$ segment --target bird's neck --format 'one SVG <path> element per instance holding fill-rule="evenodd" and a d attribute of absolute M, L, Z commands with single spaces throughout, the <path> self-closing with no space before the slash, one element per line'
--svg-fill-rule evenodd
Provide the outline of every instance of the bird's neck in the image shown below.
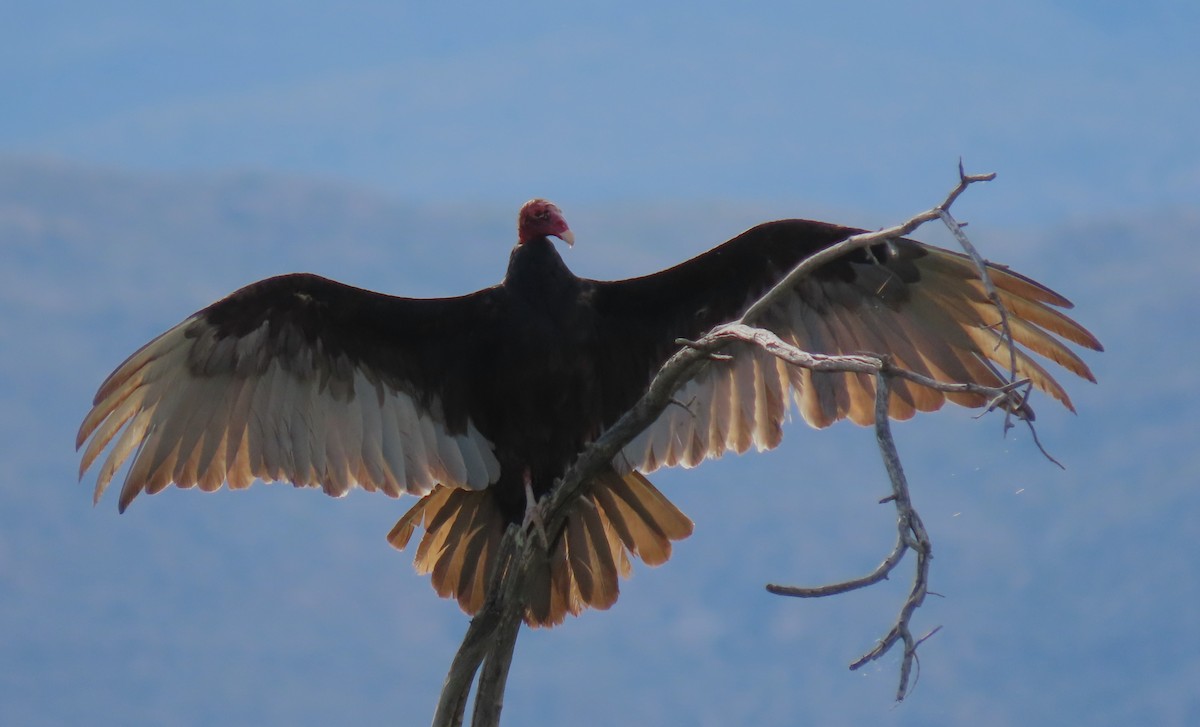
<path fill-rule="evenodd" d="M 552 300 L 575 293 L 578 289 L 579 280 L 567 267 L 556 250 L 555 245 L 547 238 L 538 238 L 518 245 L 512 251 L 504 283 L 506 287 L 526 298 Z"/>

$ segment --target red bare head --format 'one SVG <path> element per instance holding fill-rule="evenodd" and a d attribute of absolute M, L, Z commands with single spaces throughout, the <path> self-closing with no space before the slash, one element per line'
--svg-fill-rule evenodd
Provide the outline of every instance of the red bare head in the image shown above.
<path fill-rule="evenodd" d="M 523 205 L 518 215 L 518 244 L 549 236 L 557 236 L 570 246 L 574 243 L 574 235 L 568 227 L 559 208 L 549 201 L 542 199 L 533 199 Z"/>

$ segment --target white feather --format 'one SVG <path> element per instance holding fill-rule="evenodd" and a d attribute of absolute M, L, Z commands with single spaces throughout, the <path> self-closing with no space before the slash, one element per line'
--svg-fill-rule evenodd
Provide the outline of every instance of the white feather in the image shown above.
<path fill-rule="evenodd" d="M 373 384 L 358 370 L 355 376 L 355 397 L 359 404 L 358 409 L 361 416 L 361 443 L 360 454 L 362 465 L 360 469 L 360 485 L 364 476 L 368 478 L 372 485 L 383 490 L 392 497 L 400 495 L 385 476 L 382 452 L 381 394 Z"/>
<path fill-rule="evenodd" d="M 399 397 L 404 395 L 397 392 L 390 392 L 384 401 L 381 411 L 382 440 L 381 447 L 384 461 L 391 479 L 397 483 L 401 488 L 408 489 L 408 481 L 403 444 L 404 438 L 399 419 Z"/>
<path fill-rule="evenodd" d="M 397 424 L 402 437 L 404 458 L 408 489 L 415 494 L 424 494 L 431 490 L 436 482 L 433 473 L 433 466 L 429 459 L 429 450 L 424 441 L 418 416 L 413 401 L 407 396 L 402 396 L 397 399 Z"/>

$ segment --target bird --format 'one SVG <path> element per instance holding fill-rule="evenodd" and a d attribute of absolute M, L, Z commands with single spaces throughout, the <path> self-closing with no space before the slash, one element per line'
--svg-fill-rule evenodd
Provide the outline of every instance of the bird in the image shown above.
<path fill-rule="evenodd" d="M 508 525 L 527 523 L 533 504 L 549 493 L 580 451 L 633 405 L 680 343 L 739 316 L 801 260 L 863 230 L 797 218 L 764 222 L 675 267 L 640 277 L 606 282 L 578 277 L 565 264 L 557 246 L 576 241 L 558 206 L 535 198 L 519 210 L 516 241 L 501 283 L 463 296 L 419 299 L 381 294 L 306 273 L 285 274 L 250 284 L 188 317 L 133 353 L 103 381 L 77 434 L 81 478 L 111 444 L 95 480 L 96 503 L 123 464 L 131 460 L 117 503 L 122 513 L 140 493 L 158 493 L 170 485 L 207 491 L 245 488 L 258 480 L 318 488 L 337 498 L 354 489 L 420 497 L 388 534 L 390 544 L 403 550 L 418 528 L 424 530 L 413 561 L 438 592 L 472 615 L 483 607 L 488 573 Z M 874 421 L 874 381 L 861 373 L 819 373 L 789 366 L 757 347 L 736 343 L 677 391 L 675 401 L 590 481 L 559 530 L 543 534 L 545 557 L 526 584 L 524 619 L 531 626 L 551 627 L 588 608 L 611 608 L 635 557 L 650 566 L 667 562 L 674 543 L 691 535 L 694 524 L 645 477 L 660 467 L 693 467 L 727 453 L 776 448 L 792 411 L 816 429 L 844 419 L 866 426 Z M 896 238 L 839 256 L 800 280 L 754 322 L 807 352 L 831 354 L 873 352 L 937 381 L 1002 386 L 1001 369 L 1016 361 L 1015 373 L 1074 412 L 1068 393 L 1035 356 L 1095 383 L 1094 374 L 1070 345 L 1102 352 L 1098 338 L 1063 312 L 1073 306 L 1063 295 L 1002 265 L 987 263 L 1017 347 L 1014 359 L 1001 343 L 999 315 L 969 257 L 906 238 Z M 989 405 L 981 393 L 940 391 L 897 379 L 890 395 L 888 416 L 901 420 L 953 403 L 973 408 Z"/>

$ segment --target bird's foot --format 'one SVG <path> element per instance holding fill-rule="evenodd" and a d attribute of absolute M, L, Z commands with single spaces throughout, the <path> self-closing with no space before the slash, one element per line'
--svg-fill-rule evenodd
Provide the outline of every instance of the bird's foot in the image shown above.
<path fill-rule="evenodd" d="M 546 534 L 544 522 L 537 500 L 533 492 L 530 480 L 527 473 L 524 484 L 527 503 L 522 527 L 527 531 L 532 524 L 535 533 L 539 536 L 543 546 L 548 551 L 549 549 L 548 538 Z"/>

